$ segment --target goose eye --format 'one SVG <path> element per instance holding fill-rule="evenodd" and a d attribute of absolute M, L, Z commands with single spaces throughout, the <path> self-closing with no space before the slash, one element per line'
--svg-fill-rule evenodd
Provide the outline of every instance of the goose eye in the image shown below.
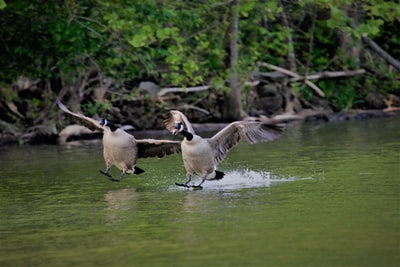
<path fill-rule="evenodd" d="M 103 118 L 102 117 L 99 121 L 99 123 L 102 127 L 103 126 L 107 124 L 107 121 Z"/>

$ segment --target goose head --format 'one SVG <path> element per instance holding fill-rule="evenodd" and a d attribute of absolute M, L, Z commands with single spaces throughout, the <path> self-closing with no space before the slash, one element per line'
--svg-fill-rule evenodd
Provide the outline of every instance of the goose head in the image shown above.
<path fill-rule="evenodd" d="M 107 126 L 108 122 L 106 119 L 102 118 L 100 118 L 99 121 L 98 121 L 101 126 Z"/>
<path fill-rule="evenodd" d="M 103 127 L 107 126 L 113 133 L 116 129 L 117 130 L 118 127 L 114 125 L 114 124 L 103 118 L 102 118 L 98 121 L 100 125 L 101 126 Z"/>
<path fill-rule="evenodd" d="M 172 134 L 177 135 L 177 134 L 182 132 L 184 130 L 184 126 L 183 126 L 182 122 L 175 122 L 174 128 L 173 126 L 171 133 L 172 131 Z"/>

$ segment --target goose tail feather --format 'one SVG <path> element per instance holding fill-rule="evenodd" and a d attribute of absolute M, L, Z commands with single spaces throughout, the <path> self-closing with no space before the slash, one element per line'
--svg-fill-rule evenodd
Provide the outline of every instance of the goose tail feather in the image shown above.
<path fill-rule="evenodd" d="M 134 168 L 134 174 L 137 174 L 138 175 L 145 172 L 144 170 L 136 166 Z"/>
<path fill-rule="evenodd" d="M 215 176 L 212 178 L 208 180 L 220 180 L 224 177 L 225 173 L 220 171 L 215 170 Z"/>

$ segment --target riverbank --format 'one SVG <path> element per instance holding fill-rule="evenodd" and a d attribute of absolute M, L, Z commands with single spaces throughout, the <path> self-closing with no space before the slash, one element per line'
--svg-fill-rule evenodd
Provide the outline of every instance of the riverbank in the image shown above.
<path fill-rule="evenodd" d="M 305 111 L 298 114 L 283 114 L 270 117 L 247 117 L 246 120 L 258 120 L 273 123 L 277 123 L 289 125 L 293 123 L 337 123 L 352 120 L 365 120 L 377 118 L 385 118 L 400 115 L 400 108 L 388 110 L 353 110 L 337 112 L 319 111 Z M 70 125 L 60 131 L 54 130 L 50 133 L 47 131 L 31 131 L 18 135 L 6 135 L 0 136 L 0 146 L 30 144 L 36 145 L 43 144 L 47 144 L 52 145 L 62 143 L 67 143 L 82 140 L 86 140 L 101 139 L 102 135 L 100 132 L 91 131 L 80 125 Z M 192 124 L 198 133 L 205 132 L 218 131 L 230 123 L 223 123 L 205 122 L 203 123 L 194 123 Z M 129 132 L 139 138 L 157 138 L 168 134 L 167 130 L 160 129 L 154 130 L 129 130 Z"/>

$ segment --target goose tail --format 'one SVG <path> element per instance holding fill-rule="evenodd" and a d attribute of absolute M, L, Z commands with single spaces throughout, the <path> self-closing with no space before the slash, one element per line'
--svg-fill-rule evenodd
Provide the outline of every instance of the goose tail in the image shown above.
<path fill-rule="evenodd" d="M 144 173 L 144 170 L 140 168 L 137 166 L 136 166 L 132 168 L 133 169 L 128 171 L 125 173 L 130 173 L 139 174 Z"/>
<path fill-rule="evenodd" d="M 208 180 L 220 180 L 224 177 L 225 173 L 220 171 L 215 170 L 215 176 L 212 178 Z"/>

